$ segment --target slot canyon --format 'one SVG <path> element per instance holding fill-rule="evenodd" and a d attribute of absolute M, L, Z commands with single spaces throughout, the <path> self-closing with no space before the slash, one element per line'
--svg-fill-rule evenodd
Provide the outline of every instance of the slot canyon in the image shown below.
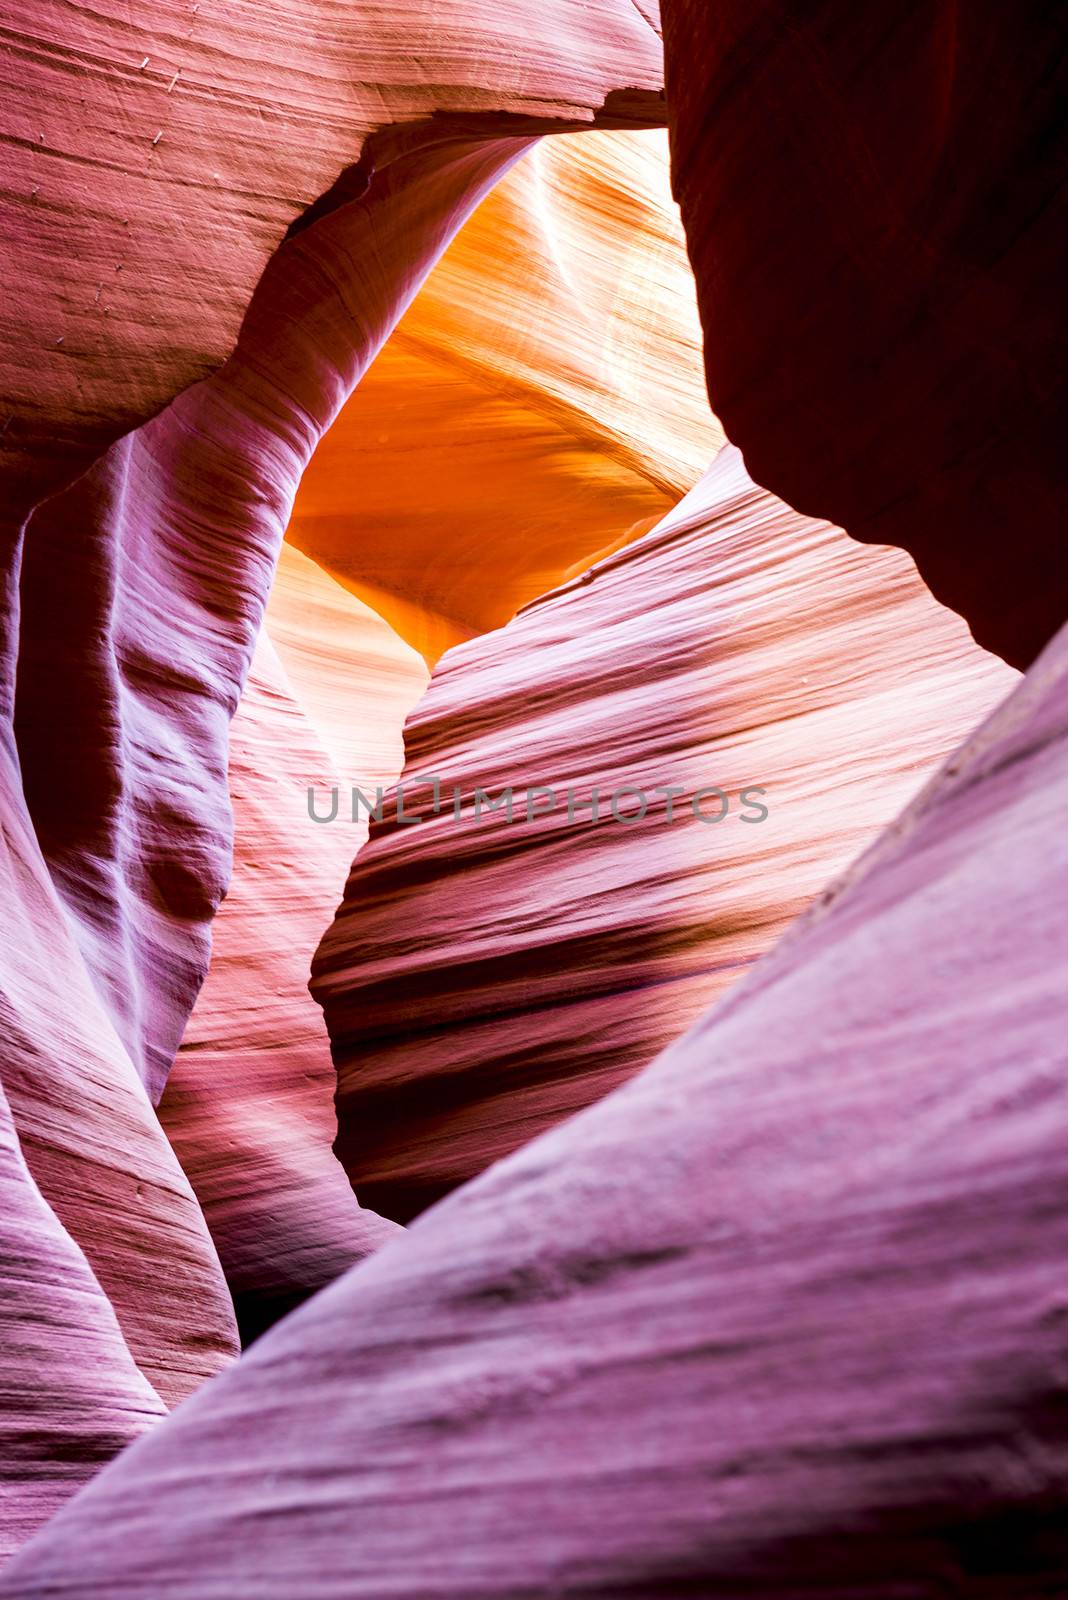
<path fill-rule="evenodd" d="M 1016 1600 L 1068 1594 L 1068 844 L 1068 455 L 1068 17 L 1059 6 L 811 0 L 295 0 L 274 14 L 245 0 L 5 0 L 0 610 L 0 1600 L 713 1600 Z"/>

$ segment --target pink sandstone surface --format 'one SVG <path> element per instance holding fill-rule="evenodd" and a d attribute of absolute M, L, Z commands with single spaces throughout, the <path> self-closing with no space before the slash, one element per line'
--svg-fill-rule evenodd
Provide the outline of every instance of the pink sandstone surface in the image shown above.
<path fill-rule="evenodd" d="M 1012 670 L 977 650 L 962 623 L 932 600 L 901 551 L 868 549 L 755 488 L 733 448 L 723 451 L 701 483 L 652 531 L 530 606 L 506 626 L 447 652 L 405 728 L 404 789 L 390 800 L 353 866 L 342 904 L 314 959 L 312 989 L 327 1017 L 338 1074 L 338 1153 L 362 1202 L 402 1221 L 641 1068 L 735 982 L 808 902 L 886 824 L 922 778 L 1013 682 Z M 720 823 L 695 820 L 690 797 L 707 785 L 720 786 L 730 807 Z M 741 804 L 752 785 L 769 816 Z M 709 818 L 722 815 L 723 794 L 703 801 Z M 513 789 L 512 809 L 486 809 Z"/>
<path fill-rule="evenodd" d="M 372 0 L 354 9 L 301 0 L 271 18 L 242 3 L 10 4 L 5 9 L 0 594 L 0 1558 L 30 1540 L 0 1579 L 0 1595 L 237 1596 L 697 1595 L 1051 1597 L 1065 1588 L 1063 1204 L 1065 635 L 843 880 L 681 1040 L 608 1096 L 475 1177 L 404 1232 L 359 1209 L 327 1152 L 329 1070 L 300 971 L 329 916 L 354 841 L 299 837 L 290 798 L 302 767 L 325 779 L 395 769 L 399 703 L 446 644 L 498 627 L 453 655 L 471 671 L 574 600 L 567 574 L 654 527 L 711 457 L 719 437 L 685 366 L 696 336 L 660 266 L 680 267 L 664 203 L 641 185 L 642 129 L 671 121 L 673 179 L 696 275 L 712 401 L 776 518 L 902 547 L 983 645 L 1026 667 L 1065 620 L 1064 25 L 1056 7 L 935 4 L 880 15 L 839 1 L 663 0 L 667 101 L 657 7 L 645 0 Z M 881 637 L 871 618 L 906 601 L 895 577 L 841 620 L 908 680 L 928 761 L 1001 670 L 942 633 L 946 620 Z M 439 1130 L 414 1124 L 387 1155 L 409 1187 L 423 1151 L 440 1191 L 643 1063 L 622 1032 L 603 1078 L 563 1104 L 469 1116 L 451 1172 Z M 345 728 L 313 643 L 339 605 L 389 668 L 394 711 Z M 876 826 L 917 754 L 841 714 L 807 772 L 851 772 Z M 463 430 L 470 476 L 432 469 L 446 524 L 421 521 L 402 453 L 455 406 L 478 412 L 489 451 Z M 751 874 L 761 938 L 846 850 L 850 825 L 841 810 L 818 822 L 775 906 Z M 467 217 L 512 172 L 366 390 L 352 392 Z M 160 1123 L 154 1111 L 199 992 L 233 855 L 231 797 L 238 813 L 237 874 L 208 985 Z M 540 311 L 499 339 L 511 249 L 545 279 Z M 462 1014 L 474 908 L 433 901 Z M 543 134 L 599 128 L 619 154 L 520 160 Z M 550 970 L 559 999 L 612 969 L 615 920 L 593 963 Z M 232 1291 L 248 1336 L 337 1272 L 345 1274 L 238 1359 Z M 512 486 L 527 519 L 500 540 L 496 575 L 477 558 Z M 720 700 L 661 705 L 716 748 Z M 769 708 L 760 726 L 800 789 L 807 759 Z M 681 1027 L 636 1004 L 644 1060 Z M 376 414 L 395 507 L 360 452 Z M 363 490 L 387 563 L 353 537 L 352 508 Z M 674 859 L 665 896 L 705 941 Z M 582 602 L 592 608 L 628 558 L 608 557 Z M 492 747 L 485 700 L 455 708 Z M 254 834 L 269 816 L 272 877 L 260 874 Z M 374 688 L 375 660 L 360 654 L 354 706 Z M 568 324 L 573 361 L 533 334 Z M 489 953 L 498 979 L 513 949 L 497 929 Z M 289 526 L 274 622 L 263 614 Z M 619 865 L 628 898 L 652 860 Z M 337 966 L 350 983 L 358 945 L 347 933 Z M 499 728 L 501 775 L 524 765 Z M 663 661 L 651 611 L 643 661 Z M 611 262 L 635 244 L 626 292 Z M 266 763 L 290 784 L 275 807 Z M 563 577 L 562 593 L 507 621 Z"/>
<path fill-rule="evenodd" d="M 0 1529 L 0 1562 L 12 1554 L 98 1466 L 103 1464 L 165 1412 L 163 1402 L 134 1361 L 108 1299 L 83 1254 L 42 1195 L 26 1163 L 10 1108 L 0 1089 L 0 1387 L 4 1409 L 0 1488 L 5 1510 Z"/>
<path fill-rule="evenodd" d="M 466 1185 L 272 1331 L 238 1363 L 106 1468 L 9 1567 L 0 1596 L 156 1600 L 505 1597 L 834 1596 L 1048 1596 L 1061 1592 L 1065 1567 L 1065 1087 L 1066 989 L 1051 952 L 1068 944 L 1068 855 L 1059 821 L 1068 774 L 1068 635 L 1064 634 L 879 840 L 727 997 L 643 1074 Z"/>
<path fill-rule="evenodd" d="M 319 1012 L 306 992 L 309 956 L 334 908 L 358 829 L 313 829 L 306 812 L 307 785 L 391 783 L 401 763 L 400 730 L 405 714 L 426 684 L 425 664 L 378 617 L 294 549 L 284 544 L 266 619 L 230 737 L 229 781 L 235 816 L 235 865 L 230 888 L 213 926 L 213 957 L 160 1105 L 162 1124 L 198 1196 L 235 1300 L 239 1325 L 246 1340 L 392 1236 L 394 1225 L 357 1207 L 342 1170 L 332 1156 L 334 1079 Z"/>
<path fill-rule="evenodd" d="M 230 875 L 232 822 L 226 787 L 227 731 L 249 666 L 293 493 L 315 445 L 435 259 L 485 190 L 529 144 L 529 130 L 663 120 L 659 37 L 627 0 L 581 8 L 506 6 L 443 35 L 439 7 L 341 19 L 320 4 L 298 8 L 279 31 L 243 8 L 28 8 L 14 0 L 7 19 L 3 196 L 11 291 L 5 301 L 0 465 L 6 490 L 0 552 L 0 734 L 4 848 L 3 1084 L 32 1186 L 15 1185 L 36 1231 L 42 1201 L 96 1283 L 65 1363 L 51 1360 L 49 1385 L 68 1375 L 72 1403 L 52 1415 L 53 1484 L 72 1489 L 140 1422 L 146 1381 L 170 1404 L 232 1358 L 237 1345 L 231 1301 L 205 1220 L 153 1112 L 208 963 L 209 924 Z M 86 1413 L 78 1348 L 99 1348 L 109 1301 L 124 1342 L 101 1375 L 102 1408 Z M 22 1536 L 55 1500 L 28 1483 L 4 1498 L 5 1544 Z M 40 1341 L 41 1298 L 15 1293 L 11 1350 Z M 109 1419 L 110 1393 L 141 1395 L 125 1435 Z M 369 132 L 402 121 L 404 133 L 360 155 Z M 4 1420 L 3 1448 L 21 1449 L 18 1414 Z M 303 215 L 249 299 L 269 256 Z"/>

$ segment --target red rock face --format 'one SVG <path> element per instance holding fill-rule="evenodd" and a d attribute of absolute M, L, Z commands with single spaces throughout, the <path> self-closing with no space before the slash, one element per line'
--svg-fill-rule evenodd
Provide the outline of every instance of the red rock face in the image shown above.
<path fill-rule="evenodd" d="M 1063 18 L 1056 7 L 936 4 L 905 7 L 892 16 L 840 0 L 802 9 L 788 0 L 663 0 L 675 181 L 699 288 L 712 405 L 756 480 L 811 515 L 828 517 L 858 538 L 907 548 L 934 595 L 966 617 L 981 645 L 1025 666 L 1068 615 L 1068 568 L 1062 539 L 1068 489 L 1063 442 L 1068 426 L 1068 334 L 1060 306 L 1068 267 L 1065 167 Z"/>
<path fill-rule="evenodd" d="M 1061 966 L 1047 957 L 1068 944 L 1068 859 L 1059 822 L 1068 775 L 1068 636 L 1062 635 L 1015 692 L 852 871 L 729 996 L 643 1075 L 449 1197 L 401 1237 L 270 1333 L 241 1362 L 104 1471 L 11 1566 L 0 1595 L 184 1600 L 348 1596 L 618 1596 L 918 1594 L 1058 1593 L 1064 1569 L 1063 1303 L 1065 1086 L 1059 1060 L 1068 1020 Z"/>
<path fill-rule="evenodd" d="M 236 823 L 236 872 L 214 928 L 214 958 L 161 1106 L 161 1117 L 206 1212 L 246 1339 L 390 1236 L 394 1225 L 357 1209 L 342 1168 L 332 1157 L 334 1078 L 321 1014 L 306 994 L 309 960 L 336 907 L 352 854 L 367 832 L 351 823 L 349 785 L 390 787 L 402 767 L 401 723 L 427 682 L 425 664 L 352 591 L 365 595 L 431 659 L 446 640 L 498 622 L 601 549 L 626 543 L 675 502 L 722 440 L 704 391 L 693 283 L 669 189 L 666 134 L 613 132 L 548 139 L 505 177 L 449 249 L 319 446 L 301 481 L 251 677 L 230 733 L 230 788 Z M 313 785 L 322 813 L 336 784 L 343 795 L 336 825 L 323 829 L 309 819 L 306 791 Z M 359 462 L 360 501 L 353 502 L 353 462 Z"/>
<path fill-rule="evenodd" d="M 1062 633 L 922 797 L 729 995 L 720 993 L 796 904 L 912 784 L 1001 671 L 964 646 L 908 575 L 903 557 L 863 554 L 812 516 L 908 549 L 979 639 L 1026 663 L 1062 621 L 1065 418 L 1060 20 L 1048 8 L 665 5 L 676 183 L 699 283 L 709 373 L 729 433 L 767 491 L 736 479 L 733 452 L 693 502 L 631 554 L 607 555 L 659 520 L 717 425 L 673 389 L 684 324 L 653 316 L 598 367 L 617 325 L 658 301 L 646 206 L 595 176 L 588 225 L 563 165 L 499 206 L 518 256 L 552 279 L 541 307 L 498 341 L 491 314 L 509 251 L 446 262 L 452 288 L 359 401 L 347 402 L 421 284 L 479 202 L 544 132 L 639 129 L 666 117 L 657 9 L 648 0 L 297 0 L 272 26 L 259 8 L 103 0 L 91 10 L 10 0 L 2 230 L 11 259 L 0 346 L 0 1556 L 48 1523 L 0 1578 L 0 1596 L 874 1596 L 1060 1593 L 1065 1570 L 1063 993 L 1067 857 L 1061 845 L 1068 643 Z M 309 846 L 289 800 L 301 770 L 345 781 L 396 765 L 385 727 L 369 712 L 352 744 L 328 679 L 357 648 L 366 693 L 381 645 L 408 691 L 422 676 L 412 654 L 351 604 L 344 624 L 364 641 L 314 659 L 340 598 L 288 552 L 263 634 L 285 528 L 423 652 L 505 621 L 577 562 L 606 561 L 499 632 L 452 653 L 413 729 L 436 756 L 490 760 L 489 782 L 526 782 L 534 757 L 761 753 L 794 804 L 780 856 L 696 860 L 681 835 L 621 830 L 619 847 L 495 833 L 488 858 L 382 830 L 353 881 L 364 884 L 367 929 L 350 902 L 318 979 L 337 1014 L 345 1153 L 400 1215 L 504 1156 L 404 1232 L 358 1208 L 327 1152 L 329 1075 L 301 967 L 338 891 L 351 836 L 321 832 Z M 409 543 L 388 534 L 389 484 L 371 487 L 370 417 L 426 432 L 442 393 L 507 439 L 491 519 L 513 487 L 525 518 L 482 560 L 475 478 L 428 473 L 456 536 L 410 517 L 423 488 L 395 491 Z M 165 1110 L 154 1112 L 205 969 L 238 813 L 237 876 Z M 345 1273 L 235 1362 L 237 1336 L 220 1254 L 252 1334 L 335 1273 Z M 597 1105 L 513 1147 L 633 1073 L 709 996 L 722 996 L 683 1038 Z M 382 548 L 366 553 L 335 518 L 365 494 Z M 805 602 L 819 684 L 795 682 Z M 554 462 L 544 497 L 512 473 L 548 450 Z M 587 313 L 573 360 L 553 355 L 557 332 Z M 527 644 L 554 665 L 540 706 Z M 632 237 L 638 271 L 624 283 L 612 251 Z M 423 923 L 413 935 L 385 891 L 402 892 Z"/>
<path fill-rule="evenodd" d="M 23 1160 L 13 1189 L 27 1233 L 84 1282 L 85 1321 L 43 1361 L 40 1387 L 56 1397 L 51 1434 L 33 1442 L 35 1488 L 11 1504 L 8 1547 L 159 1407 L 186 1394 L 235 1352 L 232 1306 L 202 1214 L 152 1111 L 208 963 L 208 926 L 230 874 L 231 822 L 226 786 L 227 729 L 248 670 L 293 493 L 315 445 L 436 258 L 480 197 L 541 129 L 661 119 L 659 39 L 642 14 L 620 0 L 591 8 L 513 6 L 457 27 L 442 54 L 439 8 L 415 8 L 368 43 L 365 14 L 349 30 L 311 4 L 267 37 L 261 19 L 174 6 L 166 14 L 14 8 L 5 65 L 14 91 L 3 190 L 12 289 L 4 308 L 5 413 L 0 423 L 6 518 L 0 544 L 0 738 L 3 755 L 3 1082 Z M 12 1255 L 10 1349 L 36 1351 L 71 1308 L 23 1286 L 18 1253 Z M 328 1241 L 334 1266 L 360 1253 L 361 1223 L 349 1204 L 346 1236 Z M 5 1421 L 0 1456 L 21 1456 L 26 1433 L 17 1410 Z M 325 1248 L 314 1216 L 292 1252 L 305 1263 Z M 248 300 L 270 253 L 297 218 L 301 224 Z M 412 125 L 365 148 L 367 133 L 394 120 Z M 86 1404 L 86 1371 L 100 1363 L 99 1406 Z M 18 1367 L 12 1392 L 33 1393 L 33 1371 Z M 321 1173 L 308 1181 L 322 1208 L 329 1183 Z M 282 1280 L 307 1287 L 303 1265 Z"/>
<path fill-rule="evenodd" d="M 284 545 L 265 623 L 230 737 L 229 784 L 235 812 L 235 867 L 228 895 L 213 925 L 213 958 L 160 1106 L 160 1118 L 203 1207 L 235 1301 L 239 1326 L 245 1341 L 393 1235 L 394 1225 L 357 1207 L 343 1171 L 332 1156 L 334 1077 L 319 1012 L 306 992 L 309 956 L 334 909 L 353 844 L 367 828 L 316 828 L 308 822 L 307 785 L 326 796 L 332 785 L 392 783 L 403 760 L 399 727 L 426 683 L 426 666 L 380 619 L 293 548 Z"/>
<path fill-rule="evenodd" d="M 312 988 L 327 1016 L 338 1073 L 338 1153 L 362 1202 L 403 1222 L 539 1132 L 599 1097 L 641 1068 L 747 970 L 802 908 L 892 816 L 920 779 L 1010 684 L 1013 673 L 976 650 L 959 621 L 933 602 L 899 552 L 866 550 L 837 530 L 802 517 L 751 484 L 737 451 L 729 448 L 683 504 L 652 532 L 525 610 L 506 627 L 448 651 L 406 727 L 405 783 L 355 862 L 342 905 L 314 960 Z M 514 790 L 513 816 L 486 808 Z M 694 817 L 692 796 L 709 784 L 721 791 L 707 796 Z"/>

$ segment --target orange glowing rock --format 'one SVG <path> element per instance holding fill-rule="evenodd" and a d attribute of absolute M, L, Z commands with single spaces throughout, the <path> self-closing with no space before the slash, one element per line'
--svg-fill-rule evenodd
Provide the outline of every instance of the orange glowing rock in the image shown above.
<path fill-rule="evenodd" d="M 647 530 L 692 486 L 724 439 L 704 395 L 694 286 L 669 182 L 666 134 L 616 132 L 563 136 L 542 141 L 498 185 L 455 240 L 314 455 L 299 488 L 286 537 L 373 604 L 432 662 L 449 644 L 502 623 L 573 568 Z"/>
<path fill-rule="evenodd" d="M 406 826 L 393 800 L 353 867 L 342 905 L 315 958 L 313 989 L 327 1016 L 338 1073 L 339 1153 L 362 1202 L 402 1221 L 642 1068 L 749 968 L 812 898 L 886 824 L 930 768 L 1014 680 L 1013 672 L 972 643 L 962 622 L 931 600 L 903 553 L 865 548 L 830 526 L 804 518 L 750 482 L 737 450 L 726 448 L 699 486 L 656 529 L 526 609 L 510 624 L 447 652 L 406 726 L 406 813 L 424 820 Z M 729 808 L 720 824 L 696 819 L 691 799 L 704 785 L 722 788 Z M 512 819 L 477 796 L 497 801 L 512 788 Z M 724 801 L 709 794 L 704 813 L 718 818 Z M 741 797 L 750 786 L 762 791 L 747 812 Z M 441 780 L 436 814 L 430 774 Z M 754 826 L 755 804 L 770 813 Z"/>
<path fill-rule="evenodd" d="M 306 992 L 309 957 L 335 910 L 351 857 L 367 830 L 351 826 L 351 784 L 371 795 L 395 781 L 403 762 L 400 725 L 426 684 L 423 662 L 351 590 L 371 600 L 413 644 L 433 658 L 454 636 L 489 626 L 601 550 L 635 537 L 681 495 L 722 439 L 704 394 L 693 283 L 670 190 L 663 133 L 566 136 L 541 144 L 506 176 L 456 239 L 324 439 L 302 481 L 286 537 L 311 550 L 345 585 L 288 543 L 284 545 L 259 649 L 231 734 L 230 783 L 236 834 L 235 878 L 215 924 L 213 962 L 160 1111 L 205 1209 L 247 1337 L 386 1238 L 392 1225 L 358 1208 L 332 1155 L 334 1083 L 321 1016 Z M 332 787 L 341 795 L 336 825 L 315 827 L 305 801 L 313 785 L 326 812 Z"/>

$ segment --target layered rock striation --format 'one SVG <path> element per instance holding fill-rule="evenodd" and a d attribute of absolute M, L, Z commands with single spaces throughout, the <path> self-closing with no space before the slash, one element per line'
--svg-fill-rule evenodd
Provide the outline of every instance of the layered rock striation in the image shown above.
<path fill-rule="evenodd" d="M 426 685 L 425 664 L 383 621 L 293 548 L 284 544 L 262 634 L 230 736 L 229 783 L 235 816 L 235 865 L 229 892 L 214 922 L 212 960 L 159 1108 L 161 1121 L 200 1201 L 235 1301 L 239 1326 L 246 1341 L 390 1237 L 395 1226 L 359 1208 L 332 1152 L 334 1079 L 319 1011 L 307 993 L 308 956 L 333 912 L 358 828 L 317 828 L 309 822 L 306 792 L 357 783 L 366 788 L 394 781 L 402 760 L 400 729 L 407 711 Z"/>
<path fill-rule="evenodd" d="M 752 483 L 736 450 L 728 448 L 682 504 L 650 532 L 528 607 L 506 626 L 447 652 L 406 726 L 402 787 L 383 802 L 313 966 L 312 991 L 324 1009 L 338 1074 L 338 1153 L 362 1202 L 402 1221 L 640 1069 L 742 974 L 821 888 L 890 818 L 931 767 L 1013 681 L 1012 671 L 974 646 L 961 622 L 933 601 L 900 551 L 865 549 L 831 526 L 801 516 Z M 354 798 L 362 817 L 383 797 L 370 790 Z"/>
<path fill-rule="evenodd" d="M 352 822 L 348 790 L 392 785 L 402 767 L 401 724 L 426 683 L 426 666 L 364 602 L 367 598 L 429 658 L 449 638 L 488 626 L 604 548 L 634 538 L 692 483 L 721 438 L 704 393 L 692 277 L 669 187 L 666 134 L 617 132 L 546 139 L 507 173 L 453 242 L 317 448 L 297 491 L 251 676 L 230 733 L 230 791 L 235 811 L 236 862 L 229 894 L 214 925 L 214 958 L 161 1107 L 161 1116 L 205 1209 L 247 1337 L 388 1237 L 390 1224 L 357 1210 L 342 1169 L 332 1158 L 334 1081 L 322 1017 L 306 995 L 309 957 L 333 915 L 353 851 L 367 829 Z M 308 789 L 321 816 L 336 789 L 344 798 L 330 828 L 309 820 Z"/>
<path fill-rule="evenodd" d="M 250 665 L 295 488 L 316 444 L 466 215 L 540 132 L 595 123 L 630 126 L 663 121 L 659 35 L 627 0 L 601 0 L 592 7 L 507 5 L 474 20 L 458 5 L 447 43 L 439 6 L 388 7 L 340 20 L 317 3 L 298 6 L 280 30 L 241 10 L 9 7 L 3 204 L 11 290 L 4 307 L 0 562 L 0 783 L 4 941 L 0 961 L 4 1032 L 0 1072 L 27 1179 L 11 1187 L 13 1233 L 52 1238 L 83 1282 L 85 1319 L 52 1351 L 42 1382 L 57 1399 L 32 1485 L 4 1500 L 5 1541 L 14 1541 L 154 1412 L 149 1387 L 170 1404 L 229 1361 L 237 1347 L 231 1302 L 203 1215 L 153 1112 L 208 963 L 209 924 L 230 876 L 232 822 L 226 781 L 227 733 Z M 24 1292 L 13 1256 L 11 1346 L 38 1353 L 72 1302 Z M 83 1405 L 87 1373 L 113 1338 L 96 1411 Z M 16 1409 L 0 1450 L 22 1451 L 24 1430 Z M 112 1396 L 132 1396 L 124 1426 L 114 1423 Z M 34 1355 L 15 1385 L 32 1394 Z"/>
<path fill-rule="evenodd" d="M 375 0 L 354 10 L 300 0 L 271 28 L 253 7 L 11 1 L 5 21 L 2 216 L 10 263 L 0 359 L 0 1024 L 0 1554 L 49 1523 L 0 1580 L 9 1596 L 596 1596 L 1060 1593 L 1064 1577 L 1063 1169 L 1065 636 L 876 845 L 693 1030 L 642 1071 L 643 1060 L 767 941 L 789 903 L 890 811 L 991 680 L 895 555 L 860 553 L 815 516 L 914 553 L 925 582 L 1007 660 L 1024 666 L 1064 621 L 1064 160 L 1060 20 L 1049 7 L 863 7 L 664 3 L 675 181 L 698 281 L 712 399 L 764 492 L 739 484 L 729 455 L 679 516 L 648 533 L 711 453 L 715 426 L 673 374 L 696 333 L 670 283 L 616 270 L 630 236 L 656 238 L 664 200 L 632 186 L 644 129 L 666 120 L 659 25 L 651 0 Z M 324 565 L 429 659 L 603 554 L 595 574 L 448 658 L 421 718 L 433 754 L 490 761 L 486 783 L 526 780 L 531 755 L 580 763 L 590 734 L 647 769 L 692 747 L 731 761 L 763 752 L 812 835 L 782 834 L 785 863 L 749 854 L 737 896 L 723 862 L 644 822 L 577 862 L 554 827 L 457 837 L 446 860 L 441 813 L 402 836 L 394 816 L 359 865 L 383 956 L 331 934 L 317 980 L 338 1012 L 346 1161 L 403 1215 L 504 1155 L 404 1234 L 358 1210 L 324 1152 L 326 1076 L 294 948 L 321 926 L 342 845 L 322 835 L 305 864 L 265 769 L 288 749 L 284 777 L 376 775 L 368 746 L 352 751 L 310 640 L 340 602 L 319 580 Z M 380 373 L 380 462 L 399 480 L 439 401 L 473 409 L 465 444 L 529 429 L 522 507 L 487 566 L 485 522 L 449 541 L 395 488 L 410 544 L 356 553 L 344 495 L 361 490 L 362 456 L 324 445 L 292 517 L 300 480 L 369 365 L 468 216 L 543 134 L 597 128 L 626 134 L 619 159 L 542 157 L 490 213 L 512 244 L 451 257 L 449 287 Z M 232 871 L 227 729 L 252 671 L 230 777 L 245 831 L 218 964 L 165 1114 L 204 1199 L 200 1205 L 153 1111 L 206 971 L 210 924 Z M 206 1210 L 251 1332 L 380 1241 L 389 1242 L 234 1362 L 234 1313 Z M 319 566 L 288 565 L 309 615 L 261 626 L 285 530 Z M 499 340 L 511 249 L 538 267 L 544 311 Z M 662 650 L 650 602 L 626 578 L 643 561 L 686 660 Z M 255 831 L 269 822 L 280 877 L 258 895 Z M 510 649 L 522 635 L 555 667 L 539 692 Z M 587 317 L 570 364 L 536 338 Z M 506 1150 L 634 1071 L 626 1084 L 517 1152 Z M 403 936 L 377 870 L 427 924 Z M 661 287 L 661 310 L 639 336 L 621 330 Z M 506 514 L 509 474 L 472 466 Z M 470 512 L 473 485 L 444 485 L 451 514 Z M 347 624 L 384 644 L 379 622 L 349 607 Z M 408 419 L 397 401 L 416 380 L 428 403 Z M 814 780 L 836 782 L 840 804 L 820 813 Z M 821 619 L 814 643 L 797 621 L 802 595 Z M 381 547 L 388 498 L 366 487 Z M 677 279 L 678 246 L 668 227 L 659 264 Z M 736 485 L 708 522 L 704 495 Z M 856 559 L 886 575 L 853 587 Z"/>
<path fill-rule="evenodd" d="M 0 1592 L 26 1600 L 121 1592 L 132 1600 L 288 1600 L 292 1596 L 615 1596 L 875 1596 L 1057 1592 L 1065 1569 L 1064 1496 L 1065 994 L 1058 957 L 1068 944 L 1068 859 L 1059 822 L 1068 775 L 1068 638 L 1064 634 L 866 854 L 734 991 L 643 1074 L 470 1183 L 264 1338 L 240 1363 L 102 1472 L 13 1564 Z"/>

